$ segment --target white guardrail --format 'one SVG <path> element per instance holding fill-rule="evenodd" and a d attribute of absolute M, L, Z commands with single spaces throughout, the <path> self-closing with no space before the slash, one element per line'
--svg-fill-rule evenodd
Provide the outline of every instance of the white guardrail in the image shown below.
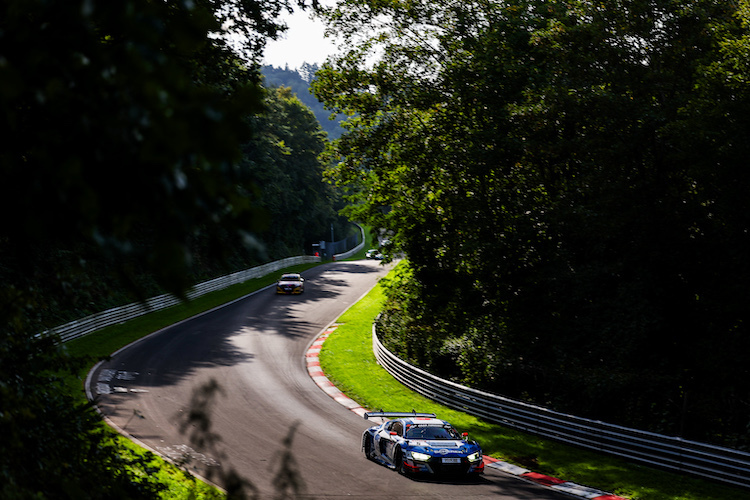
<path fill-rule="evenodd" d="M 360 231 L 360 243 L 352 249 L 340 254 L 336 254 L 332 257 L 334 261 L 342 260 L 351 257 L 364 248 L 366 240 L 364 228 L 358 224 L 356 224 Z"/>
<path fill-rule="evenodd" d="M 81 337 L 108 326 L 119 324 L 145 314 L 170 307 L 180 303 L 180 299 L 170 294 L 164 294 L 144 301 L 114 308 L 94 314 L 78 320 L 48 330 L 43 334 L 58 334 L 63 343 Z M 317 256 L 295 256 L 262 265 L 217 278 L 195 285 L 187 295 L 187 299 L 194 299 L 207 293 L 220 290 L 252 279 L 261 277 L 284 268 L 306 263 L 321 262 L 321 258 Z M 351 257 L 365 246 L 365 236 L 364 229 L 359 224 L 355 224 L 359 228 L 361 236 L 361 243 L 354 248 L 344 253 L 335 255 L 333 260 L 341 260 Z"/>
<path fill-rule="evenodd" d="M 740 451 L 614 425 L 565 414 L 477 390 L 439 378 L 401 360 L 385 348 L 378 339 L 375 322 L 372 331 L 373 350 L 377 360 L 392 376 L 409 388 L 428 398 L 453 408 L 505 426 L 573 445 L 621 457 L 658 468 L 685 473 L 733 485 L 750 487 L 750 454 Z"/>
<path fill-rule="evenodd" d="M 58 334 L 62 342 L 73 340 L 103 328 L 130 320 L 142 315 L 176 305 L 180 303 L 180 299 L 171 294 L 164 294 L 149 299 L 145 301 L 114 308 L 50 329 L 44 334 L 53 333 Z M 276 261 L 220 277 L 195 285 L 187 295 L 189 299 L 197 298 L 207 293 L 223 289 L 289 267 L 305 263 L 320 262 L 322 258 L 313 256 L 297 256 Z"/>

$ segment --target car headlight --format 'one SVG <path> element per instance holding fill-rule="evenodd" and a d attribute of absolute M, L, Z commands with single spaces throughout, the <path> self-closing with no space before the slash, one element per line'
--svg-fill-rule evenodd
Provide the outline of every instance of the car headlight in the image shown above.
<path fill-rule="evenodd" d="M 467 456 L 467 459 L 472 462 L 477 461 L 479 460 L 481 456 L 479 452 L 476 452 L 472 454 Z"/>
<path fill-rule="evenodd" d="M 428 461 L 431 457 L 430 455 L 422 453 L 416 452 L 411 452 L 412 459 L 413 459 L 417 461 Z"/>

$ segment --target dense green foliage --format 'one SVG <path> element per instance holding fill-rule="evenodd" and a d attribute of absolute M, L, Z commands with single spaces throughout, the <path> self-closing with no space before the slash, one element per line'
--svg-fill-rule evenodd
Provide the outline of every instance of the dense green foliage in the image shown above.
<path fill-rule="evenodd" d="M 310 84 L 319 68 L 318 64 L 303 63 L 300 69 L 279 68 L 267 65 L 261 68 L 264 78 L 265 85 L 271 87 L 288 87 L 305 105 L 311 109 L 320 123 L 322 128 L 327 132 L 329 139 L 338 139 L 343 131 L 339 122 L 345 118 L 341 115 L 337 115 L 334 119 L 331 119 L 331 113 L 325 109 L 324 105 L 313 96 L 310 91 Z"/>
<path fill-rule="evenodd" d="M 746 448 L 750 421 L 750 375 L 744 357 L 750 346 L 747 299 L 750 294 L 750 232 L 748 146 L 750 33 L 747 2 L 703 0 L 688 3 L 669 0 L 612 2 L 511 0 L 507 2 L 397 1 L 346 1 L 327 13 L 328 22 L 352 45 L 350 51 L 324 64 L 313 90 L 332 110 L 353 116 L 345 126 L 348 132 L 329 149 L 331 179 L 351 191 L 349 215 L 394 234 L 385 250 L 406 252 L 411 266 L 392 289 L 384 320 L 388 346 L 435 372 L 490 390 L 576 414 L 686 437 Z"/>
<path fill-rule="evenodd" d="M 180 295 L 197 280 L 303 251 L 306 240 L 325 238 L 335 213 L 335 196 L 321 178 L 322 167 L 315 158 L 327 141 L 313 115 L 288 93 L 263 91 L 258 64 L 266 38 L 277 36 L 283 28 L 275 20 L 281 10 L 291 8 L 290 1 L 222 0 L 160 1 L 144 0 L 106 1 L 10 0 L 0 4 L 0 126 L 4 145 L 0 154 L 0 211 L 3 219 L 0 245 L 0 498 L 154 498 L 162 488 L 150 459 L 122 452 L 93 410 L 71 395 L 58 376 L 79 371 L 82 362 L 72 358 L 50 338 L 35 336 L 45 328 L 165 290 Z M 239 59 L 224 40 L 243 37 L 246 60 Z"/>
<path fill-rule="evenodd" d="M 330 225 L 332 221 L 339 232 L 347 230 L 347 221 L 336 213 L 343 203 L 330 185 L 322 182 L 323 168 L 317 156 L 324 150 L 327 138 L 312 111 L 306 106 L 286 87 L 269 89 L 265 102 L 266 112 L 252 119 L 252 127 L 256 132 L 252 140 L 243 146 L 243 157 L 240 167 L 251 173 L 253 185 L 263 187 L 258 194 L 258 204 L 268 218 L 268 225 L 260 234 L 265 253 L 276 258 L 311 253 L 311 243 L 325 239 L 330 233 Z"/>
<path fill-rule="evenodd" d="M 142 7 L 122 5 L 109 9 L 86 4 L 79 9 L 54 2 L 27 5 L 26 10 L 9 6 L 3 36 L 2 92 L 7 146 L 1 155 L 4 228 L 0 249 L 0 277 L 6 283 L 51 298 L 33 311 L 50 327 L 106 308 L 165 291 L 179 294 L 194 282 L 267 261 L 310 251 L 309 243 L 329 236 L 331 221 L 343 233 L 345 220 L 335 214 L 342 204 L 328 184 L 320 181 L 321 167 L 316 157 L 327 142 L 314 117 L 291 96 L 262 90 L 259 67 L 240 59 L 219 39 L 207 38 L 205 31 L 218 29 L 210 8 L 214 2 L 165 7 L 148 1 Z M 280 28 L 267 19 L 250 25 L 268 36 Z M 56 53 L 33 48 L 50 46 L 61 52 L 77 53 L 78 65 Z M 258 6 L 249 1 L 242 9 L 249 24 Z M 276 15 L 281 5 L 270 4 L 254 15 Z M 262 40 L 256 33 L 248 47 L 259 51 Z M 72 33 L 49 18 L 80 27 Z M 124 280 L 126 287 L 110 286 L 115 279 Z M 150 23 L 162 31 L 143 28 Z M 33 29 L 43 30 L 32 38 Z"/>

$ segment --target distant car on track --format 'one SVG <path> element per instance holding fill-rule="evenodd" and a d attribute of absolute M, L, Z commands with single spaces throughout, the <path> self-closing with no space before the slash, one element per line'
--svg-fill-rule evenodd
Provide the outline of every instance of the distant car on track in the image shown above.
<path fill-rule="evenodd" d="M 394 418 L 379 425 L 372 426 L 365 431 L 362 438 L 362 448 L 367 458 L 397 470 L 403 474 L 457 475 L 462 476 L 483 474 L 484 465 L 481 447 L 474 441 L 468 441 L 468 434 L 459 434 L 449 422 L 436 418 L 435 414 L 390 412 L 369 412 L 364 415 L 365 419 L 375 417 Z"/>
<path fill-rule="evenodd" d="M 304 279 L 299 273 L 286 273 L 281 276 L 276 285 L 276 294 L 300 294 L 304 292 Z"/>
<path fill-rule="evenodd" d="M 366 258 L 368 259 L 383 260 L 383 256 L 379 250 L 375 249 L 371 249 L 366 252 Z"/>

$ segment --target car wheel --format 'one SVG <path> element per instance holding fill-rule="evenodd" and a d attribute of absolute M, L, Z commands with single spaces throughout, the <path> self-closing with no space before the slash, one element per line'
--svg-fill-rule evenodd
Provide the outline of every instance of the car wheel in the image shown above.
<path fill-rule="evenodd" d="M 368 434 L 365 438 L 364 443 L 364 452 L 366 457 L 371 460 L 373 459 L 372 451 L 373 445 L 373 440 L 372 436 Z"/>
<path fill-rule="evenodd" d="M 397 448 L 394 455 L 394 464 L 398 473 L 406 476 L 406 471 L 403 462 L 403 454 L 400 448 Z"/>

